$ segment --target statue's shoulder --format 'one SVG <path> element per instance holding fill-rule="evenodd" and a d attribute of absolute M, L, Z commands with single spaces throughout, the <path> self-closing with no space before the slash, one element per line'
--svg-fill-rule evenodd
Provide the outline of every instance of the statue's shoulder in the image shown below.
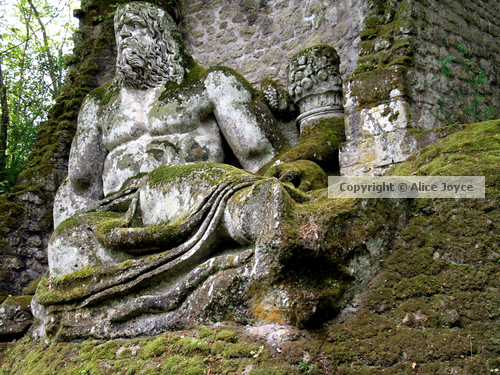
<path fill-rule="evenodd" d="M 181 82 L 173 81 L 167 81 L 164 86 L 162 93 L 159 99 L 162 101 L 167 101 L 181 97 L 189 97 L 193 95 L 197 95 L 202 94 L 205 90 L 204 82 L 207 74 L 207 69 L 206 69 L 194 62 L 185 67 L 184 77 Z"/>
<path fill-rule="evenodd" d="M 118 96 L 120 89 L 120 85 L 114 80 L 110 80 L 104 84 L 100 87 L 90 91 L 86 98 L 86 103 L 92 102 L 96 104 L 100 107 L 106 106 L 107 105 Z"/>
<path fill-rule="evenodd" d="M 255 96 L 255 91 L 253 87 L 248 80 L 245 79 L 243 75 L 231 68 L 223 66 L 215 66 L 208 69 L 205 75 L 205 83 L 218 85 L 223 85 L 238 86 L 243 88 L 254 96 Z"/>

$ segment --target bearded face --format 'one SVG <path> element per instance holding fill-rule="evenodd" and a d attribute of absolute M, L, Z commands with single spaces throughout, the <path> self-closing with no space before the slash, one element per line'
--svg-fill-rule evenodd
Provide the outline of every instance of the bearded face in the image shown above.
<path fill-rule="evenodd" d="M 174 81 L 181 82 L 184 74 L 178 51 L 178 46 L 168 34 L 168 30 L 162 30 L 159 25 L 167 23 L 159 17 L 168 17 L 162 10 L 155 8 L 153 13 L 150 9 L 135 9 L 132 4 L 123 8 L 115 20 L 116 39 L 118 52 L 117 61 L 117 80 L 126 86 L 139 89 L 145 89 L 158 86 L 168 81 Z"/>

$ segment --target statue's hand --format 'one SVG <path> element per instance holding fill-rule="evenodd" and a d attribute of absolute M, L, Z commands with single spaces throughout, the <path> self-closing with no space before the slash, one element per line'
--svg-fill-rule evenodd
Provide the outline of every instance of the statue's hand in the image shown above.
<path fill-rule="evenodd" d="M 274 177 L 285 182 L 290 182 L 297 188 L 303 191 L 307 191 L 319 189 L 327 187 L 327 177 L 324 171 L 314 162 L 307 160 L 298 160 L 293 162 L 280 164 L 272 167 L 265 173 L 265 177 Z"/>

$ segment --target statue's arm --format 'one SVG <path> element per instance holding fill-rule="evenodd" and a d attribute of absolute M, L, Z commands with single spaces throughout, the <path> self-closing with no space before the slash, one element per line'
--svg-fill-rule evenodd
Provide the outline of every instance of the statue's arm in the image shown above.
<path fill-rule="evenodd" d="M 56 227 L 64 220 L 72 216 L 79 211 L 87 208 L 93 203 L 103 197 L 102 180 L 102 174 L 104 159 L 107 152 L 102 142 L 102 136 L 97 115 L 98 107 L 94 100 L 91 98 L 85 100 L 78 118 L 78 129 L 73 141 L 70 153 L 68 169 L 68 176 L 59 189 L 55 198 L 54 205 L 54 226 Z"/>
<path fill-rule="evenodd" d="M 250 89 L 242 82 L 242 78 L 238 77 L 229 70 L 214 70 L 208 74 L 205 83 L 208 96 L 212 103 L 215 116 L 221 132 L 244 169 L 255 172 L 277 155 L 278 148 L 270 135 L 272 124 L 265 123 L 275 121 L 263 104 L 257 101 Z"/>
<path fill-rule="evenodd" d="M 98 116 L 98 105 L 96 99 L 90 98 L 84 102 L 78 118 L 78 129 L 72 144 L 69 161 L 68 172 L 68 179 L 72 192 L 91 201 L 101 200 L 103 196 L 102 181 L 102 173 L 104 161 L 107 151 L 103 144 L 103 139 Z"/>

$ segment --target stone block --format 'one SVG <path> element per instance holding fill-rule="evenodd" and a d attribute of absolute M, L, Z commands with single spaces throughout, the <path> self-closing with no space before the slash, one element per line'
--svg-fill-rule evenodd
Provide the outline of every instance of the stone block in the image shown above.
<path fill-rule="evenodd" d="M 232 22 L 237 23 L 241 23 L 245 21 L 245 19 L 243 15 L 241 14 L 237 14 L 236 16 L 232 18 Z"/>
<path fill-rule="evenodd" d="M 253 52 L 254 52 L 254 44 L 253 42 L 249 42 L 244 45 L 244 52 L 245 54 L 249 54 Z"/>
<path fill-rule="evenodd" d="M 246 59 L 241 62 L 240 69 L 243 74 L 246 74 L 257 71 L 261 64 L 262 63 L 258 60 L 254 59 Z"/>
<path fill-rule="evenodd" d="M 297 31 L 300 33 L 304 33 L 312 29 L 313 27 L 313 25 L 312 21 L 307 21 L 301 24 L 297 27 Z"/>
<path fill-rule="evenodd" d="M 290 16 L 287 21 L 287 24 L 291 25 L 295 25 L 299 24 L 302 20 L 303 19 L 302 14 L 302 10 L 301 8 L 297 8 Z"/>
<path fill-rule="evenodd" d="M 200 29 L 198 30 L 193 30 L 191 34 L 192 37 L 195 38 L 201 38 L 205 34 L 204 30 L 200 30 Z"/>
<path fill-rule="evenodd" d="M 212 56 L 212 57 L 209 61 L 210 66 L 213 66 L 222 65 L 227 58 L 228 55 L 227 52 L 225 52 L 221 54 L 216 54 Z"/>
<path fill-rule="evenodd" d="M 344 176 L 357 176 L 355 175 L 378 176 L 383 175 L 392 165 L 403 161 L 416 150 L 416 142 L 414 138 L 407 135 L 407 129 L 399 129 L 399 130 L 364 139 L 362 139 L 344 144 L 339 153 L 339 161 L 341 168 L 341 174 Z"/>
<path fill-rule="evenodd" d="M 217 48 L 216 44 L 212 42 L 207 42 L 205 43 L 197 50 L 203 53 L 210 53 L 214 52 Z"/>
<path fill-rule="evenodd" d="M 262 70 L 262 79 L 266 78 L 267 77 L 272 78 L 276 77 L 277 73 L 278 73 L 278 69 L 274 67 L 269 67 Z"/>
<path fill-rule="evenodd" d="M 265 51 L 262 57 L 262 62 L 263 62 L 268 65 L 278 64 L 283 58 L 283 54 L 282 50 L 277 47 L 275 47 Z"/>
<path fill-rule="evenodd" d="M 293 56 L 301 51 L 301 47 L 299 46 L 295 40 L 291 41 L 286 48 L 285 55 L 288 59 L 291 59 Z"/>
<path fill-rule="evenodd" d="M 288 7 L 289 7 L 289 0 L 285 0 L 283 1 L 282 1 L 276 4 L 275 7 L 278 9 L 284 9 Z"/>
<path fill-rule="evenodd" d="M 314 15 L 318 15 L 321 11 L 321 6 L 319 2 L 315 1 L 308 5 L 306 12 L 306 17 L 310 17 Z"/>
<path fill-rule="evenodd" d="M 315 33 L 310 34 L 308 38 L 305 40 L 304 44 L 304 48 L 308 48 L 322 43 L 321 38 L 319 34 L 315 32 Z"/>
<path fill-rule="evenodd" d="M 271 18 L 265 18 L 260 25 L 260 30 L 264 36 L 265 35 L 266 35 L 274 33 L 276 30 L 276 26 L 274 22 Z"/>
<path fill-rule="evenodd" d="M 212 14 L 207 14 L 205 18 L 202 21 L 202 25 L 206 26 L 214 24 L 216 20 L 215 16 Z"/>
<path fill-rule="evenodd" d="M 206 10 L 207 9 L 214 9 L 218 8 L 222 6 L 223 2 L 222 0 L 212 0 L 210 1 L 205 3 Z"/>
<path fill-rule="evenodd" d="M 344 89 L 346 101 L 346 109 L 350 106 L 355 105 L 359 110 L 363 108 L 372 108 L 380 104 L 386 103 L 390 101 L 395 97 L 406 96 L 408 91 L 406 76 L 403 71 L 397 69 L 393 70 L 380 70 L 358 75 L 344 82 Z"/>
<path fill-rule="evenodd" d="M 198 24 L 198 20 L 196 18 L 188 16 L 182 21 L 182 25 L 183 29 L 187 32 L 191 32 Z"/>
<path fill-rule="evenodd" d="M 229 53 L 230 57 L 235 58 L 241 57 L 243 54 L 243 46 L 237 46 L 233 48 L 229 51 Z"/>
<path fill-rule="evenodd" d="M 332 7 L 328 9 L 325 13 L 325 18 L 330 25 L 330 26 L 334 27 L 333 26 L 337 25 L 338 21 L 338 11 L 336 6 L 332 6 Z"/>
<path fill-rule="evenodd" d="M 242 25 L 239 31 L 240 35 L 244 41 L 246 41 L 250 40 L 255 33 L 256 31 L 256 27 L 254 26 Z"/>
<path fill-rule="evenodd" d="M 193 14 L 198 12 L 202 10 L 203 5 L 201 4 L 202 3 L 198 4 L 191 6 L 188 8 L 188 12 L 189 14 Z"/>
<path fill-rule="evenodd" d="M 269 46 L 269 42 L 265 39 L 260 39 L 254 44 L 254 48 L 257 50 L 267 48 Z"/>
<path fill-rule="evenodd" d="M 281 41 L 286 41 L 294 37 L 294 29 L 290 27 L 288 27 L 284 29 L 281 34 Z"/>
<path fill-rule="evenodd" d="M 231 5 L 226 5 L 222 7 L 219 12 L 219 17 L 221 20 L 225 20 L 233 15 L 236 9 L 235 6 Z"/>
<path fill-rule="evenodd" d="M 238 39 L 236 35 L 233 31 L 231 31 L 223 34 L 219 39 L 220 44 L 223 45 L 227 45 L 227 44 L 236 42 Z"/>
<path fill-rule="evenodd" d="M 324 16 L 322 15 L 318 15 L 314 20 L 314 28 L 317 29 L 319 28 L 324 20 Z"/>

